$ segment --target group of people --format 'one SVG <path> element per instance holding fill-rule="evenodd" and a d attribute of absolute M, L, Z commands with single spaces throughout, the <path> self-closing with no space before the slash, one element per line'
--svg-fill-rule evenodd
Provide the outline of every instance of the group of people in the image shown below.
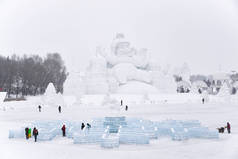
<path fill-rule="evenodd" d="M 37 137 L 39 133 L 38 132 L 38 128 L 37 130 L 35 126 L 32 133 L 31 132 L 31 128 L 26 127 L 25 130 L 25 134 L 27 141 L 30 137 L 31 139 L 32 134 L 34 137 L 34 141 L 37 142 Z M 91 127 L 92 126 L 88 123 L 86 123 L 86 126 L 83 122 L 81 125 L 81 129 L 82 131 L 85 127 L 89 130 Z M 66 135 L 66 127 L 64 123 L 61 129 L 62 131 L 62 136 L 65 137 Z"/>
<path fill-rule="evenodd" d="M 227 129 L 227 131 L 230 135 L 231 131 L 231 126 L 229 122 L 227 122 L 227 125 L 223 127 L 217 128 L 219 133 L 224 133 L 225 129 Z"/>
<path fill-rule="evenodd" d="M 81 125 L 81 129 L 82 131 L 85 127 L 89 130 L 91 127 L 92 126 L 88 123 L 85 125 L 83 122 Z M 65 137 L 66 135 L 66 128 L 65 124 L 64 124 L 61 129 L 62 131 L 62 136 Z"/>
<path fill-rule="evenodd" d="M 38 107 L 39 112 L 41 112 L 42 107 L 41 106 L 40 104 Z M 62 110 L 61 106 L 58 106 L 58 112 L 61 113 L 61 108 Z"/>
<path fill-rule="evenodd" d="M 34 136 L 35 142 L 37 141 L 38 131 L 34 126 L 33 132 L 31 136 L 31 128 L 26 127 L 25 130 L 25 134 L 27 141 L 30 137 L 31 138 L 32 135 Z"/>
<path fill-rule="evenodd" d="M 128 111 L 128 105 L 125 106 L 125 111 Z M 122 103 L 119 105 L 123 106 L 123 100 L 122 99 L 120 103 Z"/>

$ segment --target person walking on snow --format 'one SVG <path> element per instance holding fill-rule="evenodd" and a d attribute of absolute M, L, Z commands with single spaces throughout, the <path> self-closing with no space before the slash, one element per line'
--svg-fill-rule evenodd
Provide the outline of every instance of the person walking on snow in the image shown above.
<path fill-rule="evenodd" d="M 62 128 L 61 127 L 63 137 L 67 136 L 66 135 L 66 128 L 64 124 Z"/>
<path fill-rule="evenodd" d="M 206 99 L 202 98 L 202 102 L 204 105 L 205 100 Z"/>
<path fill-rule="evenodd" d="M 227 126 L 226 127 L 229 134 L 231 133 L 231 127 L 229 122 L 227 122 Z"/>
<path fill-rule="evenodd" d="M 121 107 L 123 104 L 123 100 L 121 100 Z"/>
<path fill-rule="evenodd" d="M 61 113 L 61 106 L 59 106 L 58 109 L 59 113 Z"/>
<path fill-rule="evenodd" d="M 40 105 L 38 106 L 39 112 L 41 112 L 41 106 Z"/>
<path fill-rule="evenodd" d="M 126 104 L 125 110 L 127 111 L 128 110 L 128 106 Z"/>
<path fill-rule="evenodd" d="M 35 140 L 35 142 L 37 142 L 38 130 L 34 127 L 33 131 L 33 135 Z"/>

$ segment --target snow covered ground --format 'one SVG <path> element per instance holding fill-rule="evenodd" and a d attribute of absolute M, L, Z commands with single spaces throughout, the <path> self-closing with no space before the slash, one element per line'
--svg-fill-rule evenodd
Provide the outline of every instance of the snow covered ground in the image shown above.
<path fill-rule="evenodd" d="M 0 159 L 20 159 L 27 158 L 42 159 L 46 158 L 49 159 L 53 158 L 62 159 L 73 159 L 84 158 L 82 159 L 111 158 L 117 159 L 126 158 L 152 158 L 156 159 L 160 158 L 165 159 L 202 159 L 238 159 L 238 108 L 237 104 L 229 103 L 217 103 L 213 102 L 204 104 L 204 105 L 198 102 L 178 103 L 143 104 L 129 104 L 129 109 L 128 113 L 123 110 L 119 111 L 101 106 L 82 106 L 63 107 L 61 115 L 58 112 L 57 107 L 42 106 L 42 111 L 40 114 L 37 109 L 39 99 L 33 98 L 29 98 L 29 101 L 13 102 L 4 103 L 6 110 L 0 109 Z M 24 139 L 8 139 L 8 133 L 9 129 L 25 126 L 29 123 L 36 120 L 58 120 L 89 121 L 93 118 L 98 117 L 104 117 L 107 116 L 117 116 L 138 117 L 155 121 L 159 121 L 167 119 L 184 120 L 197 120 L 201 121 L 202 125 L 207 126 L 212 130 L 225 125 L 228 120 L 231 124 L 232 130 L 232 134 L 221 134 L 219 140 L 193 139 L 182 141 L 173 141 L 169 138 L 163 138 L 158 140 L 154 140 L 148 145 L 122 145 L 118 148 L 107 150 L 109 149 L 104 149 L 97 145 L 79 145 L 73 144 L 73 140 L 59 136 L 52 141 L 40 142 L 35 143 L 32 138 L 27 141 Z"/>

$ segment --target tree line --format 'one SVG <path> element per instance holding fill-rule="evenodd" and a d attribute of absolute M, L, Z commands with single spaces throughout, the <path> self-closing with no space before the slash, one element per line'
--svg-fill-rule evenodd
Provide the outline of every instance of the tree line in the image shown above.
<path fill-rule="evenodd" d="M 19 96 L 36 95 L 42 94 L 45 92 L 46 88 L 51 81 L 54 85 L 57 92 L 63 93 L 63 85 L 67 77 L 66 66 L 65 68 L 64 62 L 61 57 L 59 53 L 49 53 L 44 59 L 38 55 L 33 55 L 29 56 L 25 55 L 21 56 L 13 55 L 9 57 L 0 56 L 0 87 L 1 91 L 7 92 L 9 97 L 15 95 L 17 99 Z"/>

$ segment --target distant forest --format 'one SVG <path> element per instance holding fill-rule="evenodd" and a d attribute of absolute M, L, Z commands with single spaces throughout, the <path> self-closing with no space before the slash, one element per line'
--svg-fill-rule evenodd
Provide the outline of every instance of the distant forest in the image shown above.
<path fill-rule="evenodd" d="M 44 59 L 38 55 L 34 55 L 28 56 L 27 55 L 21 56 L 13 55 L 10 57 L 6 57 L 0 56 L 0 90 L 3 91 L 8 92 L 8 97 L 15 96 L 16 98 L 29 95 L 38 95 L 44 93 L 48 84 L 52 82 L 56 88 L 57 92 L 63 92 L 63 85 L 67 77 L 66 66 L 65 68 L 64 62 L 61 57 L 59 53 L 49 53 Z"/>

